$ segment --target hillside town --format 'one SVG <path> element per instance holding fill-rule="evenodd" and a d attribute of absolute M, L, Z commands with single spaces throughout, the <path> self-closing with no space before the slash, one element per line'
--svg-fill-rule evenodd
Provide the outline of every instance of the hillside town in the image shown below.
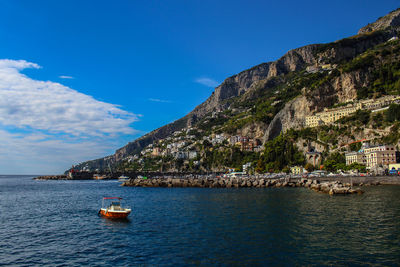
<path fill-rule="evenodd" d="M 197 141 L 195 135 L 189 135 L 195 130 L 192 128 L 188 128 L 181 131 L 176 131 L 172 136 L 162 140 L 155 144 L 150 144 L 138 154 L 128 157 L 124 160 L 128 163 L 137 163 L 142 167 L 146 159 L 155 159 L 160 162 L 166 159 L 177 160 L 182 160 L 184 165 L 190 163 L 198 167 L 202 161 L 202 156 L 204 153 L 201 148 L 206 144 L 210 146 L 210 149 L 221 149 L 225 147 L 232 147 L 242 151 L 254 153 L 263 153 L 265 146 L 263 146 L 261 140 L 240 135 L 214 134 L 203 137 Z M 388 173 L 392 170 L 396 170 L 396 175 L 400 170 L 400 153 L 394 145 L 372 145 L 367 141 L 364 140 L 361 144 L 361 148 L 356 151 L 349 151 L 345 153 L 346 166 L 352 166 L 355 164 L 365 166 L 365 172 L 377 174 L 381 174 Z M 309 146 L 305 153 L 306 163 L 312 166 L 312 170 L 308 170 L 304 166 L 294 166 L 290 167 L 290 172 L 294 175 L 306 174 L 311 172 L 318 175 L 325 175 L 329 172 L 324 171 L 321 158 L 322 154 L 313 147 Z M 238 169 L 228 167 L 226 170 L 231 173 L 238 172 L 244 174 L 250 174 L 255 172 L 255 165 L 251 162 L 247 162 Z M 339 170 L 339 173 L 344 173 L 346 170 Z M 128 167 L 126 171 L 133 170 Z M 135 170 L 145 170 L 140 168 Z"/>
<path fill-rule="evenodd" d="M 325 108 L 324 111 L 315 114 L 311 116 L 307 116 L 305 120 L 305 127 L 315 127 L 327 124 L 330 124 L 346 116 L 350 115 L 354 113 L 358 110 L 371 110 L 371 112 L 378 112 L 389 108 L 389 105 L 393 103 L 400 104 L 400 96 L 386 96 L 381 98 L 373 99 L 368 99 L 350 103 L 343 107 L 334 108 L 330 109 Z"/>
<path fill-rule="evenodd" d="M 182 130 L 174 132 L 173 136 L 160 140 L 155 144 L 150 144 L 142 150 L 139 155 L 129 156 L 125 159 L 129 162 L 132 162 L 136 160 L 140 163 L 142 163 L 144 157 L 171 157 L 178 161 L 178 159 L 185 160 L 195 160 L 194 163 L 199 163 L 194 159 L 198 159 L 200 155 L 198 150 L 200 146 L 209 144 L 211 147 L 232 146 L 237 148 L 241 151 L 254 152 L 261 152 L 263 148 L 261 140 L 255 138 L 251 138 L 247 136 L 235 135 L 230 135 L 222 133 L 220 134 L 213 134 L 203 137 L 199 140 L 197 140 L 195 135 L 190 135 L 190 132 L 195 130 L 190 127 Z"/>

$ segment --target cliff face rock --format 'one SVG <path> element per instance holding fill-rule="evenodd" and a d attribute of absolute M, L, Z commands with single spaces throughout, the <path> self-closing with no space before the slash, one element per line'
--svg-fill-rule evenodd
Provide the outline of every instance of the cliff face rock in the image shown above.
<path fill-rule="evenodd" d="M 392 31 L 379 31 L 368 34 L 358 35 L 351 37 L 342 39 L 328 44 L 324 44 L 320 46 L 318 55 L 316 61 L 321 64 L 332 63 L 336 64 L 345 61 L 350 60 L 362 53 L 375 46 L 384 42 L 398 34 L 397 29 Z"/>
<path fill-rule="evenodd" d="M 288 52 L 275 62 L 264 63 L 242 72 L 225 80 L 222 84 L 215 89 L 215 93 L 209 98 L 215 98 L 216 101 L 211 102 L 216 103 L 229 98 L 241 95 L 249 90 L 255 82 L 265 79 L 305 68 L 307 65 L 315 63 L 315 59 L 313 55 L 315 48 L 319 45 L 309 45 L 295 49 Z"/>
<path fill-rule="evenodd" d="M 277 114 L 269 125 L 263 137 L 263 143 L 274 138 L 280 134 L 281 132 L 291 128 L 296 128 L 294 129 L 300 128 L 304 126 L 304 117 L 312 114 L 310 107 L 313 104 L 304 96 L 300 96 L 287 103 L 281 111 Z"/>
<path fill-rule="evenodd" d="M 339 102 L 346 102 L 355 100 L 357 97 L 357 90 L 358 90 L 362 87 L 368 86 L 367 85 L 367 75 L 363 72 L 361 72 L 357 71 L 359 72 L 345 73 L 344 73 L 335 80 L 333 84 L 333 87 L 337 94 Z"/>
<path fill-rule="evenodd" d="M 314 112 L 321 112 L 325 107 L 332 106 L 336 101 L 343 102 L 347 102 L 357 100 L 357 90 L 367 85 L 368 81 L 368 73 L 360 71 L 354 71 L 356 72 L 344 73 L 335 78 L 333 82 L 322 85 L 316 89 L 311 93 L 300 96 L 286 104 L 282 110 L 276 115 L 266 129 L 263 140 L 265 142 L 274 138 L 279 135 L 281 131 L 285 131 L 292 128 L 297 129 L 305 126 L 305 117 L 310 115 Z"/>
<path fill-rule="evenodd" d="M 258 122 L 258 123 L 251 124 L 246 126 L 238 131 L 238 134 L 243 136 L 247 136 L 250 138 L 252 138 L 263 139 L 264 133 L 265 135 L 265 130 L 267 126 L 265 123 Z"/>
<path fill-rule="evenodd" d="M 300 70 L 304 68 L 308 65 L 313 64 L 316 62 L 314 55 L 315 50 L 319 45 L 309 45 L 296 49 L 292 50 L 287 53 L 277 61 L 271 63 L 268 77 L 272 77 L 277 76 L 282 74 L 286 74 L 292 71 L 296 71 Z"/>
<path fill-rule="evenodd" d="M 387 15 L 378 19 L 377 21 L 362 28 L 358 31 L 358 34 L 364 34 L 372 32 L 378 30 L 383 30 L 389 27 L 399 27 L 400 25 L 400 8 L 396 10 L 391 12 Z"/>
<path fill-rule="evenodd" d="M 310 45 L 302 47 L 290 51 L 276 61 L 261 64 L 226 79 L 222 84 L 215 88 L 215 92 L 203 103 L 196 107 L 192 112 L 188 114 L 189 119 L 188 122 L 192 125 L 200 118 L 209 112 L 218 109 L 224 109 L 223 101 L 230 98 L 242 95 L 253 89 L 253 85 L 257 82 L 265 79 L 298 70 L 304 69 L 307 65 L 314 64 L 316 61 L 314 56 L 315 50 L 319 45 Z"/>

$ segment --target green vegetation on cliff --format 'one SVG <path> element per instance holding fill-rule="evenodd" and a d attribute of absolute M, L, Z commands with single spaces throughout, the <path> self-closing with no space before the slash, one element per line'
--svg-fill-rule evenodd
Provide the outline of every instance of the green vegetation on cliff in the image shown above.
<path fill-rule="evenodd" d="M 288 135 L 282 134 L 270 141 L 265 144 L 265 149 L 263 153 L 259 159 L 257 163 L 256 171 L 261 173 L 266 171 L 269 172 L 278 172 L 289 167 L 298 165 L 303 166 L 305 163 L 305 157 L 298 149 L 294 144 L 293 139 Z"/>

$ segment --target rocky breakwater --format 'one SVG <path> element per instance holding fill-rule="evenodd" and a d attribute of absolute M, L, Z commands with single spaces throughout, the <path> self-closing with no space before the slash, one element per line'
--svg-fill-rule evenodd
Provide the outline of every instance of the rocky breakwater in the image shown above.
<path fill-rule="evenodd" d="M 123 183 L 122 186 L 145 187 L 190 187 L 213 188 L 229 188 L 262 187 L 285 186 L 289 186 L 296 187 L 296 183 L 292 182 L 284 181 L 288 179 L 262 179 L 242 177 L 234 178 L 206 177 L 203 177 L 199 177 L 179 178 L 159 178 L 139 179 L 141 178 L 131 179 Z"/>
<path fill-rule="evenodd" d="M 304 186 L 309 188 L 317 192 L 327 193 L 330 195 L 336 195 L 357 194 L 363 194 L 364 192 L 359 188 L 354 188 L 349 184 L 343 184 L 343 183 L 339 181 L 327 182 L 323 182 L 321 183 L 317 180 L 305 180 L 307 181 L 303 181 Z"/>
<path fill-rule="evenodd" d="M 65 175 L 47 175 L 45 176 L 39 176 L 34 178 L 34 180 L 68 180 L 68 177 Z"/>
<path fill-rule="evenodd" d="M 93 176 L 94 174 L 90 172 L 77 172 L 70 175 L 63 175 L 65 174 L 59 175 L 53 175 L 39 176 L 34 178 L 34 180 L 90 180 L 94 179 Z M 108 176 L 103 179 L 112 179 Z"/>
<path fill-rule="evenodd" d="M 282 178 L 278 179 L 264 179 L 241 177 L 230 178 L 210 177 L 169 178 L 159 177 L 158 178 L 140 179 L 142 178 L 131 179 L 123 183 L 122 186 L 143 187 L 189 187 L 212 188 L 248 188 L 252 187 L 259 188 L 276 187 L 274 188 L 287 187 L 302 187 L 309 188 L 317 192 L 327 193 L 331 195 L 358 194 L 363 194 L 362 190 L 358 188 L 354 189 L 348 184 L 343 184 L 339 181 L 321 183 L 319 180 Z"/>

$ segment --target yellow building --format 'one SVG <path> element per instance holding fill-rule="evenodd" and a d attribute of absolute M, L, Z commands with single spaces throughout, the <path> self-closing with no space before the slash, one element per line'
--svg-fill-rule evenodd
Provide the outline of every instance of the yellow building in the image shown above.
<path fill-rule="evenodd" d="M 350 115 L 354 113 L 359 109 L 361 108 L 361 104 L 359 102 L 358 104 L 346 107 L 331 109 L 330 110 L 326 109 L 322 112 L 316 113 L 315 115 L 306 117 L 306 126 L 309 127 L 315 127 L 324 124 L 329 124 L 334 122 L 346 116 Z"/>
<path fill-rule="evenodd" d="M 391 104 L 395 102 L 399 102 L 400 98 L 400 96 L 387 96 L 376 99 L 369 99 L 360 101 L 362 108 L 369 109 L 375 109 L 380 108 L 385 106 L 389 106 Z"/>
<path fill-rule="evenodd" d="M 400 170 L 400 163 L 396 163 L 392 164 L 389 164 L 389 170 L 394 169 L 398 170 L 399 168 Z"/>
<path fill-rule="evenodd" d="M 313 116 L 307 116 L 306 119 L 306 127 L 316 127 L 324 124 L 323 123 L 323 122 L 319 116 L 315 115 Z"/>
<path fill-rule="evenodd" d="M 388 106 L 392 103 L 400 103 L 400 96 L 387 96 L 376 99 L 369 99 L 360 101 L 354 104 L 349 104 L 348 106 L 331 109 L 326 109 L 322 112 L 317 113 L 311 116 L 307 116 L 305 120 L 306 127 L 314 127 L 319 126 L 325 124 L 329 124 L 334 122 L 346 116 L 350 115 L 354 113 L 359 109 L 368 109 L 372 110 L 377 109 Z"/>
<path fill-rule="evenodd" d="M 299 166 L 295 166 L 290 168 L 291 172 L 291 173 L 296 175 L 297 174 L 302 174 L 303 172 L 303 167 Z"/>

